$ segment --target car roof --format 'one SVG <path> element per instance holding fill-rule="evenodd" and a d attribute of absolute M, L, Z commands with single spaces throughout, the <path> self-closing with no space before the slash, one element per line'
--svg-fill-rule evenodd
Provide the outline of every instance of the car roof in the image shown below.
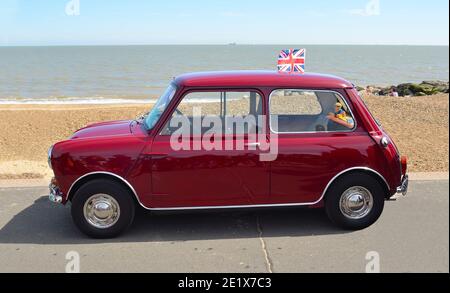
<path fill-rule="evenodd" d="M 332 89 L 353 88 L 353 84 L 346 80 L 335 76 L 313 73 L 298 74 L 282 73 L 275 71 L 217 71 L 215 72 L 201 72 L 185 74 L 178 76 L 174 81 L 177 85 L 189 87 L 276 87 L 309 88 L 320 89 Z"/>

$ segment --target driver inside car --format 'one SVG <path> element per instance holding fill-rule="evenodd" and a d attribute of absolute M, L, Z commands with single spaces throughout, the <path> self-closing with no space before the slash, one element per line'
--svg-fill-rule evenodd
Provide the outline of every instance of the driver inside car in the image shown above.
<path fill-rule="evenodd" d="M 338 124 L 348 128 L 351 129 L 354 127 L 354 119 L 347 115 L 347 114 L 343 107 L 342 103 L 338 102 L 335 105 L 335 112 L 333 113 L 329 113 L 327 117 L 328 117 L 328 119 Z"/>

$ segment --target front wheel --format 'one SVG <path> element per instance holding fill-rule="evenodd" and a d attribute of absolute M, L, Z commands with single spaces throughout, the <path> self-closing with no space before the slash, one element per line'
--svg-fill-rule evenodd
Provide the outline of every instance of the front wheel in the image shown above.
<path fill-rule="evenodd" d="M 135 205 L 130 193 L 124 186 L 113 181 L 102 179 L 98 179 L 89 182 L 80 187 L 73 197 L 71 210 L 73 221 L 80 230 L 87 235 L 94 238 L 112 238 L 117 236 L 126 230 L 131 224 L 133 220 L 135 212 Z"/>
<path fill-rule="evenodd" d="M 378 181 L 371 176 L 366 174 L 351 174 L 340 179 L 331 186 L 329 191 L 325 200 L 325 206 L 328 217 L 336 224 L 346 229 L 354 230 L 358 230 L 366 228 L 370 226 L 378 220 L 384 208 L 385 197 L 384 190 Z"/>

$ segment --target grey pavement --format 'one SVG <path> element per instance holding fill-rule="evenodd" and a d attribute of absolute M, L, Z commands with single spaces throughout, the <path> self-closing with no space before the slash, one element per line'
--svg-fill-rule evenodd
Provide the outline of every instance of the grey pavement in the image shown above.
<path fill-rule="evenodd" d="M 109 240 L 92 240 L 80 233 L 71 222 L 70 207 L 51 204 L 45 196 L 47 188 L 38 187 L 0 188 L 0 272 L 65 272 L 67 262 L 66 255 L 70 250 L 80 254 L 80 272 L 307 272 L 365 272 L 368 252 L 376 252 L 379 257 L 380 272 L 449 272 L 449 180 L 411 182 L 409 195 L 394 202 L 387 202 L 383 214 L 378 222 L 366 230 L 354 232 L 344 231 L 333 226 L 328 220 L 323 210 L 313 210 L 302 208 L 193 212 L 152 213 L 144 211 L 139 212 L 131 229 L 120 238 Z"/>

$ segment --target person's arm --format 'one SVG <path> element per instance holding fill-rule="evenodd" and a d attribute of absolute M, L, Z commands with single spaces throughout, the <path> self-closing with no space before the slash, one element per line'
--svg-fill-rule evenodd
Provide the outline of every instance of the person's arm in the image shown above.
<path fill-rule="evenodd" d="M 329 119 L 334 122 L 338 124 L 348 128 L 351 129 L 354 127 L 354 124 L 351 124 L 338 118 L 337 119 L 333 113 L 329 113 L 331 114 L 328 114 L 328 119 Z"/>

